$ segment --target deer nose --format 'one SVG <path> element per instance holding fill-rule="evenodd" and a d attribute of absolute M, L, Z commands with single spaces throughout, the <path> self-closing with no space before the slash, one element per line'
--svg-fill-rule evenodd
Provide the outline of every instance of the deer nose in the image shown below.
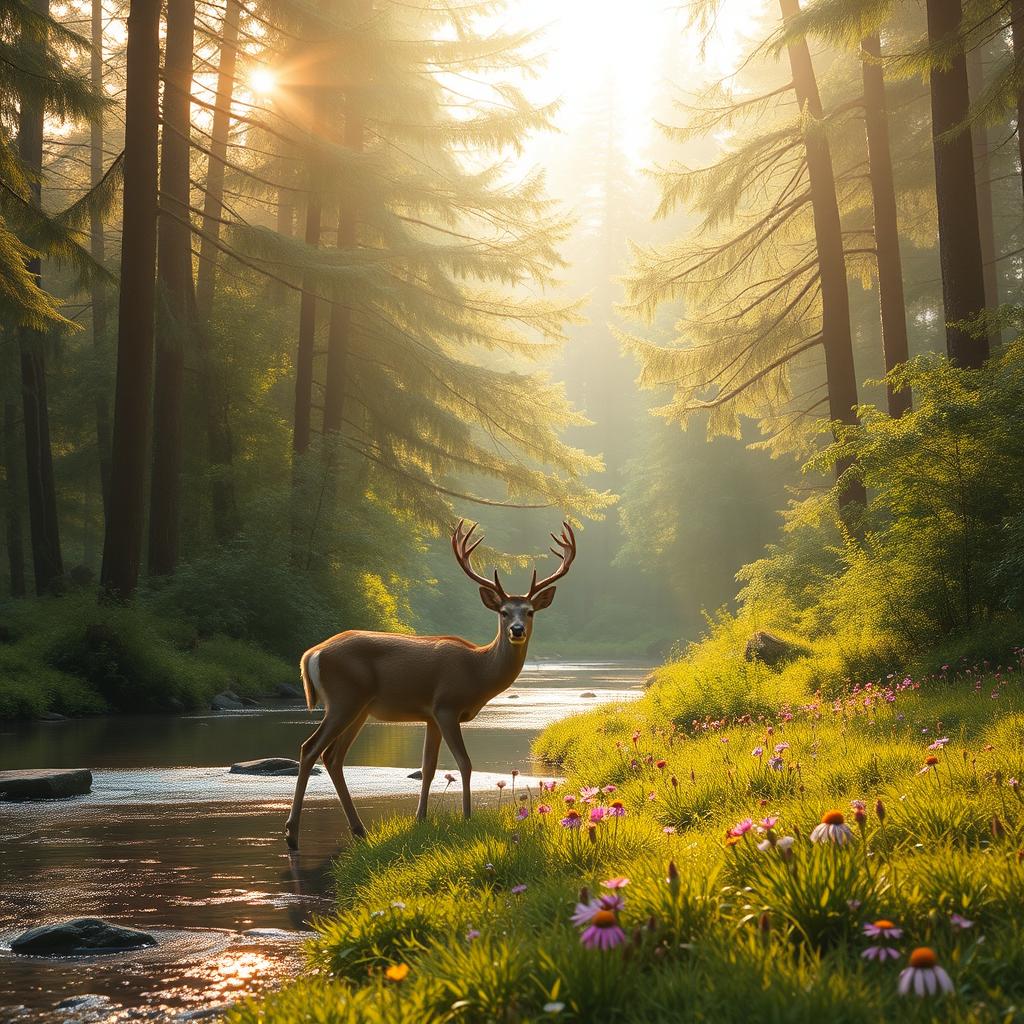
<path fill-rule="evenodd" d="M 525 625 L 517 623 L 510 626 L 510 632 L 512 636 L 518 638 L 524 636 L 525 632 Z"/>

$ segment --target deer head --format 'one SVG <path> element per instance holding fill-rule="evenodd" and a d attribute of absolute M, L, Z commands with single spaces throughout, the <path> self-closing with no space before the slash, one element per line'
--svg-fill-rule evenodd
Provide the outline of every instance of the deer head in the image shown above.
<path fill-rule="evenodd" d="M 561 550 L 550 549 L 555 556 L 561 559 L 559 567 L 550 575 L 539 581 L 535 568 L 528 594 L 520 596 L 510 596 L 505 593 L 495 568 L 493 581 L 476 573 L 471 564 L 471 554 L 483 539 L 482 534 L 470 543 L 476 524 L 464 531 L 464 520 L 460 520 L 452 538 L 452 547 L 457 561 L 467 576 L 479 585 L 479 591 L 483 605 L 499 614 L 501 621 L 501 630 L 512 646 L 525 645 L 531 637 L 534 613 L 549 606 L 554 598 L 556 589 L 552 584 L 567 573 L 576 555 L 576 543 L 572 527 L 564 521 L 561 537 L 551 534 L 554 542 Z"/>

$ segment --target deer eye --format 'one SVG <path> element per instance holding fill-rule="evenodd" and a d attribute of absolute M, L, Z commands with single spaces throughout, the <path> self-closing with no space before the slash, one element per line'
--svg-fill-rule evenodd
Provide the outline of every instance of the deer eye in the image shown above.
<path fill-rule="evenodd" d="M 534 613 L 534 609 L 530 609 L 526 612 L 528 617 L 533 617 Z"/>
<path fill-rule="evenodd" d="M 506 610 L 502 609 L 500 613 L 502 617 L 508 617 L 510 613 Z"/>

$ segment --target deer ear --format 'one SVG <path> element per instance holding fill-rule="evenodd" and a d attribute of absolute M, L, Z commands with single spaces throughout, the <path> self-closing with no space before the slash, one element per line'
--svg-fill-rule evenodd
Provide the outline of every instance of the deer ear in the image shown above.
<path fill-rule="evenodd" d="M 532 603 L 535 610 L 540 610 L 548 607 L 552 603 L 557 587 L 551 586 L 538 594 L 532 598 Z"/>
<path fill-rule="evenodd" d="M 479 591 L 483 604 L 489 609 L 496 612 L 500 611 L 502 602 L 500 598 L 493 589 L 486 587 L 480 587 Z"/>

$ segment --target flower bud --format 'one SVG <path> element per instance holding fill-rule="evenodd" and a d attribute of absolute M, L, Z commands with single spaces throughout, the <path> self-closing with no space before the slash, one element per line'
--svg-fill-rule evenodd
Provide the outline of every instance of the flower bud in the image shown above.
<path fill-rule="evenodd" d="M 679 873 L 674 861 L 670 861 L 668 867 L 666 880 L 673 900 L 678 896 L 681 882 Z"/>
<path fill-rule="evenodd" d="M 587 904 L 590 900 L 589 888 L 587 886 L 583 886 L 579 891 L 578 902 L 582 904 Z"/>
<path fill-rule="evenodd" d="M 875 805 L 875 812 L 880 822 L 884 822 L 886 815 L 886 811 L 885 806 L 881 798 L 877 798 Z"/>

